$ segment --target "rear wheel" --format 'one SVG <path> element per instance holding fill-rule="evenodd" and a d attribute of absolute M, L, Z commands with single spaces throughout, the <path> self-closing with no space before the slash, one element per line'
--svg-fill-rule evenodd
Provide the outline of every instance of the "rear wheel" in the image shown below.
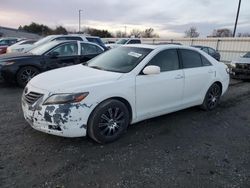
<path fill-rule="evenodd" d="M 40 73 L 40 71 L 36 68 L 31 66 L 27 66 L 22 68 L 18 71 L 17 76 L 17 84 L 21 87 L 25 87 L 28 82 L 34 77 Z"/>
<path fill-rule="evenodd" d="M 121 137 L 122 134 L 126 132 L 129 122 L 129 112 L 125 104 L 117 100 L 107 100 L 102 103 L 93 111 L 89 121 L 87 131 L 88 131 L 88 135 L 97 142 L 102 144 L 115 141 L 116 140 Z"/>
<path fill-rule="evenodd" d="M 209 110 L 207 111 L 215 109 L 218 105 L 220 100 L 221 94 L 222 93 L 221 88 L 219 85 L 220 84 L 214 83 L 209 89 L 206 94 L 204 101 L 202 105 L 202 108 L 205 110 Z"/>

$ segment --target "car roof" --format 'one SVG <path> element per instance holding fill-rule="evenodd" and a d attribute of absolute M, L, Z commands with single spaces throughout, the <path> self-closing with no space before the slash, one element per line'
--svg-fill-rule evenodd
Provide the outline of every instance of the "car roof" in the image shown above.
<path fill-rule="evenodd" d="M 101 46 L 97 44 L 92 42 L 84 41 L 70 40 L 53 40 L 55 41 L 51 41 L 47 43 L 54 43 L 56 45 L 63 44 L 64 43 L 77 42 L 88 44 L 90 44 L 100 47 L 102 49 L 104 48 L 102 47 Z"/>

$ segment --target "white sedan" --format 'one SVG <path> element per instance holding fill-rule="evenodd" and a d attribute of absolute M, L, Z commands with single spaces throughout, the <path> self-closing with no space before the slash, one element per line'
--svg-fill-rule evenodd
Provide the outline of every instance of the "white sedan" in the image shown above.
<path fill-rule="evenodd" d="M 125 132 L 129 125 L 143 120 L 187 108 L 193 106 L 201 105 L 205 110 L 212 110 L 218 105 L 221 96 L 225 93 L 228 88 L 229 82 L 228 66 L 218 62 L 203 51 L 190 47 L 171 45 L 154 46 L 152 45 L 131 45 L 113 49 L 91 60 L 85 65 L 81 64 L 51 71 L 38 75 L 30 81 L 24 91 L 22 98 L 22 106 L 25 118 L 34 129 L 50 134 L 67 137 L 79 137 L 88 135 L 97 142 L 102 143 L 112 142 L 117 139 Z"/>

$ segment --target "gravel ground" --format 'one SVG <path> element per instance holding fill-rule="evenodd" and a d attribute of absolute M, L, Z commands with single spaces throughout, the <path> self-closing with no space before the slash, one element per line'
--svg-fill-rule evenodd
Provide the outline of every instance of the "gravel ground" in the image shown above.
<path fill-rule="evenodd" d="M 104 188 L 115 187 L 201 187 L 250 187 L 250 83 L 233 81 L 227 93 L 223 98 L 220 105 L 215 111 L 205 112 L 196 107 L 152 119 L 130 126 L 126 135 L 116 142 L 105 145 L 100 145 L 87 138 L 68 139 L 49 135 L 34 130 L 24 121 L 20 105 L 20 101 L 22 90 L 11 86 L 0 84 L 0 120 L 1 124 L 0 135 L 0 187 L 100 187 Z"/>

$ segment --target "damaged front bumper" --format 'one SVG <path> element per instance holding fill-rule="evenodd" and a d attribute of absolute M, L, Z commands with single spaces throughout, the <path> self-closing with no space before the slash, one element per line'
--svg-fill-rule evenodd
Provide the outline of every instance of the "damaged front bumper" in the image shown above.
<path fill-rule="evenodd" d="M 24 117 L 29 124 L 35 129 L 49 134 L 66 137 L 79 137 L 86 136 L 87 128 L 87 124 L 88 118 L 91 112 L 92 106 L 85 103 L 64 104 L 56 105 L 43 105 L 44 100 L 52 94 L 45 94 L 45 91 L 37 90 L 27 91 L 27 87 L 22 96 L 22 108 L 24 115 Z"/>
<path fill-rule="evenodd" d="M 230 74 L 231 78 L 238 79 L 250 79 L 250 64 L 244 64 L 236 63 L 234 67 L 231 66 L 230 69 Z"/>

